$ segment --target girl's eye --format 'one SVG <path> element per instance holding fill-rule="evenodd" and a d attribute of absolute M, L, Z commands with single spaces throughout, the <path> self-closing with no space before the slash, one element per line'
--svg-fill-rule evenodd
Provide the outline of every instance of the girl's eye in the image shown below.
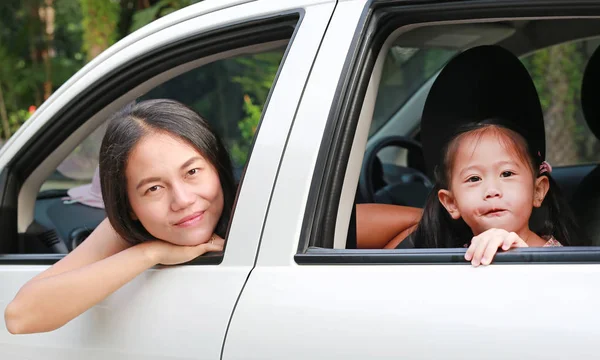
<path fill-rule="evenodd" d="M 198 173 L 199 171 L 199 169 L 197 168 L 193 168 L 195 169 L 192 169 L 188 171 L 188 175 L 194 175 Z"/>
<path fill-rule="evenodd" d="M 509 177 L 515 174 L 511 171 L 504 171 L 503 173 L 502 171 L 501 177 Z"/>
<path fill-rule="evenodd" d="M 476 182 L 481 180 L 482 179 L 478 176 L 472 176 L 467 179 L 467 182 Z"/>

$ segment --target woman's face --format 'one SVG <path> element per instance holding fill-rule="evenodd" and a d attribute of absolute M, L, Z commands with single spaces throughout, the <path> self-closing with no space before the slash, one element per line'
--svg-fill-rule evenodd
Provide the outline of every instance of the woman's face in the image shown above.
<path fill-rule="evenodd" d="M 223 211 L 224 199 L 218 173 L 214 166 L 193 147 L 183 140 L 166 133 L 150 133 L 142 138 L 131 151 L 126 168 L 127 190 L 133 218 L 139 221 L 150 234 L 157 238 L 178 245 L 196 245 L 206 242 L 210 239 Z"/>

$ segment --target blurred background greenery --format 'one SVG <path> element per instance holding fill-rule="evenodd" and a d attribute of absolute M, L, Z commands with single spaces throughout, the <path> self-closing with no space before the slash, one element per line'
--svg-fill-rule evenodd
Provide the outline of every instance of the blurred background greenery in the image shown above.
<path fill-rule="evenodd" d="M 117 41 L 154 20 L 202 0 L 1 0 L 0 8 L 0 143 L 9 138 L 53 92 L 88 62 Z M 243 166 L 265 102 L 285 49 L 277 49 L 273 51 L 238 57 L 210 64 L 202 70 L 166 83 L 147 94 L 143 98 L 167 97 L 176 99 L 192 107 L 213 124 L 228 144 L 234 162 L 239 166 Z"/>

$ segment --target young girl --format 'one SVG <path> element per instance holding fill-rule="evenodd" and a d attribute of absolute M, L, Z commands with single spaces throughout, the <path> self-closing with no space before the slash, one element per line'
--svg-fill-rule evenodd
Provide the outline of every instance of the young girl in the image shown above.
<path fill-rule="evenodd" d="M 132 106 L 119 113 L 110 121 L 100 150 L 100 171 L 103 200 L 109 221 L 104 220 L 86 240 L 72 252 L 54 265 L 25 284 L 5 310 L 5 320 L 8 331 L 12 333 L 28 333 L 50 331 L 62 326 L 99 302 L 147 269 L 158 264 L 170 265 L 187 262 L 207 252 L 221 250 L 235 195 L 235 186 L 230 161 L 226 149 L 205 120 L 184 105 L 171 100 L 150 100 Z"/>
<path fill-rule="evenodd" d="M 524 137 L 509 127 L 511 123 L 502 119 L 491 119 L 483 122 L 466 125 L 458 129 L 457 134 L 444 146 L 443 156 L 435 171 L 436 185 L 425 206 L 422 218 L 413 236 L 416 247 L 469 247 L 464 257 L 475 266 L 488 265 L 499 248 L 507 250 L 513 247 L 532 247 L 573 245 L 575 224 L 565 202 L 560 195 L 556 184 L 550 176 L 551 168 L 530 146 Z M 530 222 L 533 209 L 543 208 L 547 215 L 538 229 L 530 229 Z"/>

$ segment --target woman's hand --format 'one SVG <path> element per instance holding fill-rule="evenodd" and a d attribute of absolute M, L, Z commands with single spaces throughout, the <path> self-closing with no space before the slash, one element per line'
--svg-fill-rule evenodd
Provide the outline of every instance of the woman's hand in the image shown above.
<path fill-rule="evenodd" d="M 493 228 L 486 231 L 473 238 L 469 247 L 465 255 L 465 259 L 471 262 L 473 266 L 485 265 L 489 265 L 499 248 L 505 251 L 516 247 L 528 247 L 527 243 L 514 232 L 507 232 L 506 230 Z"/>
<path fill-rule="evenodd" d="M 166 241 L 158 240 L 148 241 L 137 246 L 146 246 L 146 252 L 153 262 L 164 265 L 174 265 L 184 263 L 192 260 L 208 252 L 215 251 L 222 251 L 224 246 L 224 240 L 214 234 L 213 240 L 196 246 L 189 246 L 175 245 Z"/>

